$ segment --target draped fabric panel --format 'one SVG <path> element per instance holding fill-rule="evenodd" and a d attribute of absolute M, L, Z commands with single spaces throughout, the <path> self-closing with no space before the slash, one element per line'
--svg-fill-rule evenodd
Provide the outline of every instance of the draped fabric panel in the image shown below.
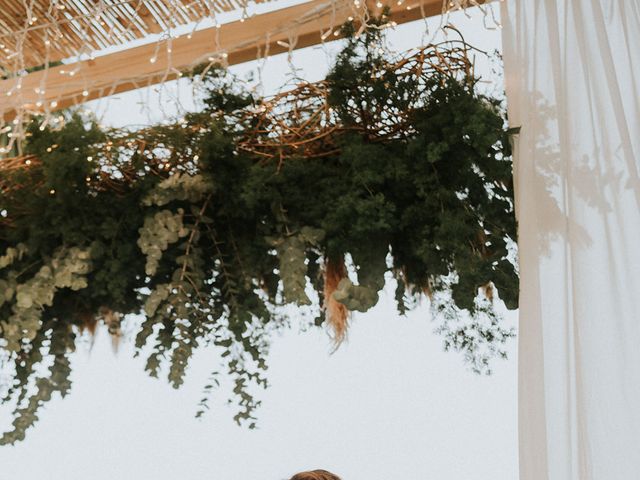
<path fill-rule="evenodd" d="M 522 127 L 515 139 L 516 208 L 519 222 L 519 254 L 521 282 L 519 344 L 519 404 L 520 480 L 627 480 L 640 478 L 640 0 L 506 0 L 502 5 L 503 45 L 510 126 Z"/>

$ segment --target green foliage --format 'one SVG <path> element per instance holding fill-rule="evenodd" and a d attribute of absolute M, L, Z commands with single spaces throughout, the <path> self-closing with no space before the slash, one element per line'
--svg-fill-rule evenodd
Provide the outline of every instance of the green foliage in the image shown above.
<path fill-rule="evenodd" d="M 145 269 L 145 273 L 150 276 L 154 275 L 160 262 L 162 256 L 162 252 L 168 248 L 169 244 L 175 243 L 181 238 L 187 235 L 187 231 L 183 225 L 183 210 L 179 209 L 177 213 L 173 213 L 169 210 L 162 210 L 145 218 L 143 226 L 139 230 L 140 236 L 137 243 L 141 251 L 146 255 L 147 259 Z"/>
<path fill-rule="evenodd" d="M 51 399 L 53 394 L 57 392 L 63 397 L 70 391 L 71 385 L 69 378 L 71 369 L 68 352 L 74 350 L 74 343 L 75 337 L 69 325 L 63 322 L 46 321 L 31 344 L 32 349 L 22 351 L 16 362 L 16 381 L 3 401 L 14 400 L 17 405 L 11 431 L 4 433 L 0 438 L 0 445 L 12 444 L 25 438 L 26 430 L 32 426 L 38 419 L 37 412 L 42 405 Z M 46 376 L 40 376 L 35 368 L 43 359 L 43 351 L 46 351 L 50 361 Z M 46 340 L 48 347 L 43 346 Z"/>
<path fill-rule="evenodd" d="M 21 351 L 22 340 L 31 341 L 35 338 L 40 327 L 42 315 L 44 308 L 53 305 L 54 295 L 59 289 L 80 290 L 87 287 L 86 275 L 91 269 L 90 253 L 75 246 L 69 249 L 62 248 L 55 252 L 54 256 L 49 260 L 30 278 L 23 282 L 18 282 L 19 275 L 11 271 L 7 275 L 2 281 L 6 289 L 5 293 L 4 302 L 11 303 L 11 312 L 5 320 L 0 321 L 0 328 L 8 350 L 16 352 Z"/>
<path fill-rule="evenodd" d="M 0 196 L 0 210 L 8 213 L 0 228 L 0 348 L 8 352 L 15 382 L 6 388 L 5 402 L 15 405 L 14 429 L 0 440 L 12 444 L 36 421 L 38 408 L 56 392 L 68 392 L 69 360 L 76 332 L 110 313 L 145 315 L 136 339 L 137 352 L 148 351 L 146 370 L 153 376 L 165 375 L 176 389 L 183 383 L 194 349 L 210 345 L 221 349 L 223 366 L 232 380 L 237 422 L 255 426 L 253 389 L 266 386 L 266 359 L 271 333 L 283 325 L 280 307 L 286 304 L 312 305 L 322 325 L 324 292 L 323 267 L 328 258 L 345 260 L 350 271 L 329 294 L 352 311 L 366 312 L 376 304 L 387 275 L 397 279 L 396 299 L 400 314 L 408 311 L 422 293 L 429 293 L 447 348 L 462 352 L 475 370 L 487 371 L 490 357 L 504 355 L 502 345 L 513 333 L 503 326 L 491 299 L 478 297 L 486 285 L 495 288 L 509 308 L 517 306 L 517 275 L 509 258 L 509 245 L 515 237 L 509 142 L 504 117 L 497 101 L 477 93 L 474 80 L 436 71 L 429 79 L 396 75 L 380 49 L 380 35 L 375 29 L 350 40 L 327 79 L 330 106 L 340 124 L 325 155 L 279 158 L 254 155 L 237 146 L 254 132 L 253 97 L 217 71 L 200 74 L 207 89 L 204 111 L 187 115 L 184 121 L 136 132 L 100 130 L 95 124 L 73 115 L 60 131 L 32 129 L 27 150 L 42 162 L 30 168 L 0 172 L 0 185 L 16 185 Z M 409 126 L 383 135 L 381 130 L 406 114 Z M 219 383 L 216 372 L 206 389 L 198 415 L 206 409 L 211 389 Z"/>
<path fill-rule="evenodd" d="M 178 172 L 158 183 L 156 187 L 143 198 L 142 203 L 145 207 L 150 205 L 163 206 L 175 200 L 189 201 L 191 203 L 195 203 L 201 200 L 204 196 L 212 191 L 214 184 L 202 175 L 188 175 Z"/>
<path fill-rule="evenodd" d="M 21 259 L 24 254 L 26 250 L 25 245 L 20 243 L 15 248 L 11 247 L 7 248 L 5 254 L 0 257 L 0 269 L 4 268 L 10 265 L 15 261 Z"/>
<path fill-rule="evenodd" d="M 300 305 L 309 305 L 312 303 L 305 292 L 305 288 L 307 283 L 307 260 L 306 251 L 309 246 L 318 246 L 324 237 L 324 230 L 308 227 L 303 227 L 299 233 L 279 238 L 271 239 L 267 239 L 271 245 L 275 247 L 279 261 L 279 274 L 283 284 L 283 293 L 285 301 L 291 303 L 296 303 Z"/>
<path fill-rule="evenodd" d="M 460 352 L 475 373 L 491 375 L 491 360 L 496 357 L 507 358 L 505 347 L 506 342 L 515 337 L 515 331 L 511 328 L 506 328 L 502 325 L 503 321 L 502 317 L 495 309 L 491 301 L 486 298 L 476 298 L 474 315 L 463 315 L 451 300 L 449 292 L 440 292 L 432 298 L 431 305 L 432 315 L 439 322 L 435 331 L 444 338 L 444 350 Z"/>

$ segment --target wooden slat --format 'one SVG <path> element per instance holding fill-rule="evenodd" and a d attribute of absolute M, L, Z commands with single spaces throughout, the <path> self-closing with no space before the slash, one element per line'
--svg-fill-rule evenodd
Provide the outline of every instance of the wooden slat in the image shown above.
<path fill-rule="evenodd" d="M 333 2 L 333 7 L 330 0 L 314 0 L 307 3 L 255 16 L 242 22 L 238 21 L 226 24 L 218 30 L 214 27 L 205 29 L 174 39 L 171 45 L 172 52 L 168 55 L 166 43 L 144 45 L 82 62 L 50 68 L 47 75 L 46 92 L 43 97 L 34 91 L 40 86 L 45 71 L 33 72 L 23 78 L 21 90 L 14 90 L 10 97 L 5 94 L 15 87 L 16 79 L 0 81 L 0 113 L 6 121 L 15 117 L 16 110 L 22 106 L 37 111 L 36 102 L 43 101 L 45 106 L 57 101 L 57 108 L 65 108 L 72 105 L 153 84 L 176 77 L 176 72 L 206 61 L 211 56 L 225 51 L 229 65 L 236 64 L 256 59 L 259 52 L 264 52 L 267 45 L 269 54 L 283 53 L 289 49 L 281 44 L 288 41 L 292 34 L 297 37 L 295 48 L 301 48 L 320 43 L 322 33 L 333 27 L 337 28 L 355 13 L 352 1 Z M 400 4 L 395 0 L 390 6 L 392 20 L 399 24 L 442 13 L 442 0 L 406 0 Z M 340 38 L 331 34 L 325 41 Z M 70 77 L 67 72 L 76 70 L 75 76 Z M 149 60 L 157 53 L 157 57 L 154 63 Z M 377 3 L 371 8 L 380 10 Z"/>

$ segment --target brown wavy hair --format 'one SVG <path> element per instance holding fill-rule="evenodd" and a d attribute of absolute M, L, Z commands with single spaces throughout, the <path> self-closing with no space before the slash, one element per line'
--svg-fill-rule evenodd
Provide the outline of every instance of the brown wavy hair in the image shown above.
<path fill-rule="evenodd" d="M 290 480 L 341 480 L 338 476 L 329 472 L 325 470 L 318 469 L 318 470 L 303 472 L 294 475 Z"/>

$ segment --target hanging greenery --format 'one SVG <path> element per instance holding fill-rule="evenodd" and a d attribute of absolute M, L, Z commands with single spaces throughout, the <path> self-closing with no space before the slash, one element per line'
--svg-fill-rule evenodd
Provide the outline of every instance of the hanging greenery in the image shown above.
<path fill-rule="evenodd" d="M 140 131 L 104 130 L 75 114 L 57 131 L 32 125 L 25 157 L 3 161 L 0 175 L 0 349 L 13 381 L 0 387 L 4 402 L 16 406 L 13 428 L 0 439 L 0 444 L 20 441 L 37 418 L 37 409 L 57 391 L 63 396 L 69 391 L 69 355 L 79 334 L 104 320 L 113 336 L 119 336 L 121 317 L 139 313 L 145 317 L 135 341 L 138 351 L 150 352 L 145 369 L 154 377 L 164 373 L 175 388 L 182 384 L 191 354 L 200 346 L 220 346 L 239 407 L 236 420 L 254 426 L 254 410 L 260 403 L 251 396 L 252 385 L 265 386 L 265 359 L 272 331 L 286 324 L 283 304 L 310 305 L 317 325 L 329 325 L 338 344 L 344 337 L 350 312 L 365 312 L 375 306 L 386 279 L 395 278 L 397 307 L 402 314 L 422 295 L 430 296 L 447 347 L 463 352 L 476 370 L 486 370 L 491 354 L 504 354 L 502 345 L 512 334 L 496 312 L 497 292 L 509 309 L 517 306 L 518 277 L 508 253 L 515 234 L 509 141 L 500 102 L 478 92 L 467 45 L 461 40 L 417 50 L 398 60 L 386 58 L 379 30 L 373 28 L 349 39 L 326 80 L 268 99 L 256 99 L 220 70 L 195 72 L 193 80 L 205 85 L 204 108 L 169 125 L 158 125 Z"/>

